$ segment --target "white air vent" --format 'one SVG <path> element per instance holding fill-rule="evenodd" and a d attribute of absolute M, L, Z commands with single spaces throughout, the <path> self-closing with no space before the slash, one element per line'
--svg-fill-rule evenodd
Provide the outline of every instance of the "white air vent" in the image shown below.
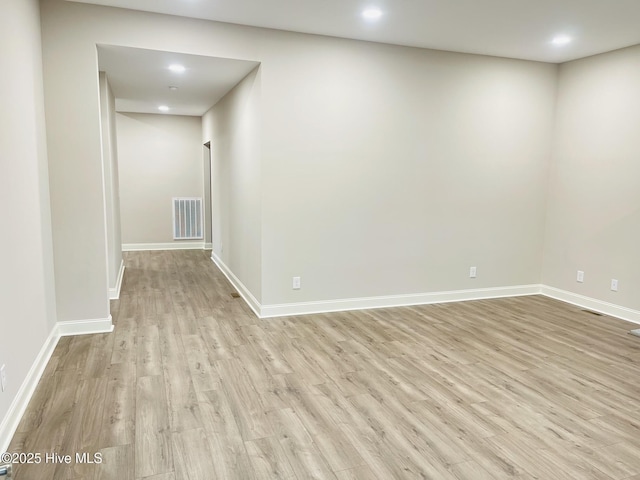
<path fill-rule="evenodd" d="M 174 240 L 188 240 L 203 239 L 202 201 L 202 198 L 173 198 L 173 210 Z"/>

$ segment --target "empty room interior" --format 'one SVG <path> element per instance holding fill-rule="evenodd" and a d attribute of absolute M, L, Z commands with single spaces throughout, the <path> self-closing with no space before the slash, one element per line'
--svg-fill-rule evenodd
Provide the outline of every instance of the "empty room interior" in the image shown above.
<path fill-rule="evenodd" d="M 8 0 L 0 5 L 1 76 L 0 188 L 3 211 L 1 243 L 0 477 L 24 480 L 401 479 L 640 480 L 640 28 L 640 4 L 635 0 L 544 0 L 528 4 L 504 0 L 346 1 L 272 0 Z"/>

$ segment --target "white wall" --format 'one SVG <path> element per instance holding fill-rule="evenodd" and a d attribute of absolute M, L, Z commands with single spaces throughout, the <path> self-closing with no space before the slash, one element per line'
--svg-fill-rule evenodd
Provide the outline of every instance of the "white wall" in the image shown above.
<path fill-rule="evenodd" d="M 172 197 L 203 197 L 202 121 L 200 117 L 128 113 L 118 113 L 116 117 L 118 136 L 122 234 L 122 244 L 171 243 L 194 243 L 173 240 Z"/>
<path fill-rule="evenodd" d="M 556 136 L 553 159 L 554 165 L 551 181 L 546 236 L 543 281 L 550 286 L 640 311 L 640 186 L 640 45 L 564 64 L 560 68 Z M 612 278 L 619 279 L 619 292 L 612 292 L 609 285 Z M 585 283 L 576 283 L 576 270 L 585 271 Z"/>
<path fill-rule="evenodd" d="M 102 156 L 105 193 L 105 211 L 107 240 L 108 286 L 111 291 L 116 289 L 122 261 L 120 208 L 119 189 L 119 182 L 116 123 L 115 116 L 115 98 L 107 77 L 103 71 L 99 73 L 100 90 L 100 104 L 103 158 Z"/>
<path fill-rule="evenodd" d="M 557 67 L 539 63 L 431 51 L 246 27 L 54 0 L 45 0 L 44 47 L 57 62 L 46 82 L 56 98 L 64 99 L 66 109 L 51 108 L 53 136 L 67 139 L 72 131 L 84 140 L 51 149 L 52 164 L 67 162 L 93 186 L 92 165 L 99 157 L 92 144 L 98 121 L 87 106 L 97 102 L 97 91 L 89 73 L 95 68 L 95 43 L 109 44 L 260 61 L 262 125 L 261 164 L 262 225 L 261 230 L 262 303 L 269 304 L 351 297 L 539 283 L 543 238 L 545 191 L 548 172 Z M 303 289 L 291 291 L 291 276 L 303 276 Z M 468 266 L 477 265 L 479 278 L 468 280 Z M 57 175 L 54 180 L 68 188 L 68 181 Z M 81 253 L 100 255 L 97 246 Z M 100 234 L 98 226 L 90 225 L 94 236 Z M 84 189 L 71 187 L 74 196 Z M 100 209 L 91 203 L 85 208 Z"/>
<path fill-rule="evenodd" d="M 0 77 L 0 89 L 3 93 L 2 109 L 0 109 L 0 201 L 4 207 L 2 211 L 2 231 L 0 235 L 0 291 L 2 345 L 0 349 L 0 365 L 6 364 L 8 383 L 6 391 L 0 394 L 0 450 L 7 447 L 11 428 L 9 414 L 12 403 L 18 398 L 18 392 L 44 343 L 56 323 L 53 272 L 46 141 L 45 134 L 39 13 L 38 2 L 34 0 L 9 0 L 3 3 L 0 18 L 0 64 L 7 66 Z"/>
<path fill-rule="evenodd" d="M 543 244 L 545 194 L 552 134 L 557 66 L 547 64 L 416 49 L 309 36 L 292 36 L 274 39 L 268 60 L 263 62 L 264 155 L 263 160 L 263 304 L 272 304 L 534 284 L 539 283 Z M 302 276 L 302 290 L 292 290 L 292 276 Z M 478 279 L 469 279 L 469 266 L 478 267 Z"/>
<path fill-rule="evenodd" d="M 261 208 L 261 85 L 260 71 L 257 67 L 231 91 L 203 116 L 203 143 L 211 141 L 212 181 L 213 254 L 227 266 L 251 292 L 256 299 L 260 302 L 262 289 L 261 232 L 262 225 Z"/>
<path fill-rule="evenodd" d="M 64 13 L 53 8 L 56 3 L 45 0 L 41 4 L 41 23 L 47 141 L 53 233 L 57 315 L 59 321 L 107 321 L 110 317 L 108 290 L 106 249 L 105 200 L 103 179 L 97 54 L 95 42 L 76 42 L 71 32 L 83 31 L 79 27 L 82 23 L 66 24 L 67 34 L 59 30 L 60 22 L 65 23 Z"/>

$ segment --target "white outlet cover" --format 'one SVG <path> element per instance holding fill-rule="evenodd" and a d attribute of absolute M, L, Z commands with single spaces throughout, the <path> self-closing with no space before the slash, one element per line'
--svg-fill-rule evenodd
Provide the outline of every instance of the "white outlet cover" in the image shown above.
<path fill-rule="evenodd" d="M 4 392 L 6 388 L 7 379 L 6 376 L 6 365 L 2 365 L 2 367 L 0 367 L 0 382 L 1 390 Z"/>
<path fill-rule="evenodd" d="M 581 282 L 580 283 L 584 282 L 584 271 L 578 271 L 577 274 L 577 282 Z"/>
<path fill-rule="evenodd" d="M 616 279 L 612 279 L 611 282 L 611 290 L 614 291 L 618 291 L 618 280 Z"/>
<path fill-rule="evenodd" d="M 292 288 L 295 289 L 300 289 L 301 287 L 301 278 L 299 277 L 293 277 L 292 282 Z"/>
<path fill-rule="evenodd" d="M 477 268 L 475 267 L 470 267 L 470 278 L 476 278 L 477 274 Z"/>

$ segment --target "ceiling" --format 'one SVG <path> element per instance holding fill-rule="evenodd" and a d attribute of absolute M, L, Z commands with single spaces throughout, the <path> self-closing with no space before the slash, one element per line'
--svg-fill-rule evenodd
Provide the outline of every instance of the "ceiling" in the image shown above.
<path fill-rule="evenodd" d="M 605 52 L 640 43 L 640 0 L 315 0 L 70 0 L 80 2 L 248 25 L 410 46 L 557 63 Z M 254 62 L 105 45 L 98 46 L 100 70 L 106 71 L 116 98 L 116 110 L 122 112 L 159 113 L 158 105 L 169 105 L 168 114 L 201 116 L 259 64 Z M 378 7 L 382 17 L 374 21 L 364 19 L 362 13 L 366 7 Z M 554 45 L 551 40 L 557 35 L 569 35 L 573 41 L 563 46 Z M 186 72 L 178 74 L 169 70 L 168 66 L 175 63 L 185 65 Z M 174 92 L 169 86 L 179 87 Z"/>
<path fill-rule="evenodd" d="M 640 43 L 640 0 L 313 0 L 71 0 L 82 2 L 226 22 L 402 45 L 559 63 Z M 374 22 L 364 20 L 361 15 L 364 7 L 378 6 L 384 15 Z M 570 44 L 559 47 L 550 42 L 556 34 L 570 35 L 574 39 Z"/>
<path fill-rule="evenodd" d="M 117 112 L 160 113 L 158 106 L 164 105 L 169 107 L 168 114 L 180 115 L 201 116 L 252 70 L 257 66 L 258 62 L 183 54 L 109 45 L 98 45 L 99 70 L 106 72 L 112 89 L 116 98 L 116 108 Z M 183 65 L 186 70 L 182 73 L 173 72 L 168 67 L 173 64 Z M 178 90 L 170 90 L 169 86 L 178 87 Z"/>

